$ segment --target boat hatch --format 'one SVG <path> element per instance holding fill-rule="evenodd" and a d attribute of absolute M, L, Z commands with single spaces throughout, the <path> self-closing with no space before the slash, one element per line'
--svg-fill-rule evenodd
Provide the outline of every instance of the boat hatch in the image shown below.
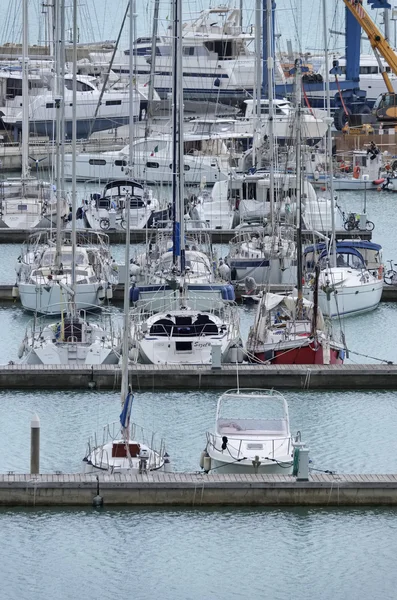
<path fill-rule="evenodd" d="M 248 450 L 263 450 L 263 444 L 257 443 L 248 443 L 246 447 L 247 447 Z"/>
<path fill-rule="evenodd" d="M 112 458 L 127 458 L 127 450 L 125 442 L 113 442 L 112 449 Z M 130 456 L 134 458 L 139 456 L 141 448 L 139 443 L 129 443 L 129 448 Z"/>

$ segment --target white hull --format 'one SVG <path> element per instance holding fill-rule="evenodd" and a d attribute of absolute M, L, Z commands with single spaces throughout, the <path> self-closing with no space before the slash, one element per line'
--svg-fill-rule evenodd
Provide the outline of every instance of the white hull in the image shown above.
<path fill-rule="evenodd" d="M 327 284 L 325 275 L 321 274 L 320 285 L 318 296 L 319 306 L 324 316 L 331 317 L 343 317 L 356 315 L 376 309 L 381 299 L 383 288 L 383 279 L 376 279 L 371 274 L 369 280 L 354 284 L 345 283 L 339 283 L 337 279 L 334 285 L 332 276 L 329 278 L 331 290 L 335 285 L 336 294 L 332 290 L 328 296 L 323 289 Z M 314 293 L 310 292 L 307 296 L 311 300 Z"/>
<path fill-rule="evenodd" d="M 292 460 L 291 456 L 286 456 L 276 459 L 284 463 L 281 467 L 276 462 L 270 461 L 266 461 L 256 468 L 252 464 L 253 456 L 251 460 L 245 460 L 240 462 L 224 460 L 218 460 L 209 452 L 211 459 L 211 472 L 213 469 L 215 473 L 222 474 L 272 474 L 292 474 Z M 286 466 L 285 463 L 291 463 L 291 466 Z"/>
<path fill-rule="evenodd" d="M 221 345 L 221 362 L 226 363 L 231 362 L 231 348 L 240 344 L 240 340 L 239 336 L 231 338 L 226 332 L 223 335 L 209 336 L 198 338 L 175 337 L 171 339 L 167 338 L 160 338 L 156 339 L 152 336 L 148 339 L 144 338 L 139 343 L 139 356 L 141 361 L 145 364 L 163 364 L 206 365 L 212 364 L 212 344 Z M 189 345 L 188 349 L 178 349 L 182 343 L 184 348 Z"/>
<path fill-rule="evenodd" d="M 67 294 L 57 284 L 39 285 L 19 282 L 18 286 L 21 303 L 24 309 L 45 315 L 52 316 L 58 315 L 67 310 L 68 304 Z M 77 310 L 91 310 L 97 308 L 103 304 L 104 297 L 100 297 L 100 291 L 104 289 L 104 283 L 98 282 L 90 284 L 78 284 L 76 289 L 75 304 Z"/>
<path fill-rule="evenodd" d="M 117 153 L 107 153 L 79 154 L 76 158 L 76 167 L 77 179 L 81 181 L 89 180 L 100 181 L 117 180 L 126 176 L 126 158 Z M 184 161 L 185 167 L 184 179 L 187 185 L 198 185 L 204 180 L 208 185 L 212 185 L 216 182 L 227 179 L 227 165 L 219 158 L 200 157 L 196 158 L 185 155 Z M 171 155 L 163 156 L 157 154 L 152 157 L 148 152 L 145 156 L 134 154 L 134 161 L 133 176 L 135 180 L 155 184 L 172 184 L 172 170 L 170 166 L 172 159 Z M 66 180 L 72 178 L 72 165 L 71 156 L 65 155 L 64 167 Z"/>

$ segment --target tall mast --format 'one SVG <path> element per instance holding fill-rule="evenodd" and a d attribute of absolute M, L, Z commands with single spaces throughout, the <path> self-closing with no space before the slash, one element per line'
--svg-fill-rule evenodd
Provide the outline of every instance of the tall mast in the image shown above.
<path fill-rule="evenodd" d="M 123 332 L 122 363 L 121 401 L 124 405 L 128 391 L 128 363 L 130 327 L 129 312 L 129 287 L 128 283 L 129 279 L 130 251 L 130 197 L 128 193 L 125 202 L 126 235 L 125 252 L 125 260 L 126 278 L 124 290 L 124 309 Z M 130 86 L 129 109 L 130 114 L 129 127 L 129 154 L 130 172 L 133 164 L 133 133 L 134 129 L 133 122 L 133 115 L 134 97 L 132 84 L 134 61 L 134 57 L 132 52 L 135 36 L 135 25 L 136 21 L 135 0 L 130 0 L 129 5 L 130 26 L 129 33 L 129 45 L 130 49 L 129 58 Z"/>
<path fill-rule="evenodd" d="M 330 241 L 330 247 L 327 253 L 331 256 L 330 267 L 336 267 L 336 256 L 335 221 L 335 205 L 334 198 L 333 175 L 332 152 L 332 138 L 331 127 L 332 121 L 330 109 L 331 104 L 330 93 L 329 67 L 328 35 L 326 5 L 326 0 L 323 0 L 323 18 L 324 40 L 325 62 L 326 90 L 326 98 L 327 120 L 328 129 L 327 134 L 327 142 L 328 164 L 330 198 L 331 212 L 331 219 L 332 233 Z"/>
<path fill-rule="evenodd" d="M 154 10 L 153 17 L 152 40 L 152 47 L 150 67 L 149 83 L 148 98 L 148 103 L 146 123 L 145 128 L 145 139 L 149 136 L 150 132 L 151 122 L 153 115 L 154 80 L 156 60 L 156 46 L 158 26 L 159 10 L 159 0 L 155 0 Z"/>
<path fill-rule="evenodd" d="M 302 226 L 301 203 L 301 185 L 302 181 L 301 172 L 301 74 L 300 59 L 295 60 L 296 78 L 296 120 L 297 124 L 296 129 L 296 192 L 297 214 L 297 299 L 297 318 L 302 320 L 303 308 L 303 286 L 302 279 L 303 275 L 302 260 Z"/>
<path fill-rule="evenodd" d="M 72 98 L 73 107 L 72 105 L 72 288 L 75 292 L 76 272 L 76 215 L 77 205 L 76 196 L 77 192 L 76 187 L 76 151 L 77 129 L 77 115 L 76 111 L 77 97 L 77 0 L 73 0 L 73 39 L 72 62 L 72 81 L 73 85 Z"/>
<path fill-rule="evenodd" d="M 183 274 L 185 269 L 184 226 L 184 204 L 183 197 L 184 189 L 183 134 L 183 98 L 182 75 L 182 4 L 181 0 L 174 0 L 173 5 L 173 62 L 174 66 L 173 77 L 173 102 L 172 111 L 173 141 L 172 164 L 173 169 L 172 180 L 172 198 L 174 219 L 173 222 L 173 264 L 180 267 L 181 274 Z"/>
<path fill-rule="evenodd" d="M 258 137 L 260 137 L 261 109 L 262 83 L 261 37 L 262 4 L 262 0 L 256 0 L 255 19 L 255 72 L 256 84 L 254 88 L 253 109 L 255 117 L 254 120 L 254 127 L 253 152 L 252 159 L 253 167 L 258 167 L 260 166 L 258 158 Z"/>
<path fill-rule="evenodd" d="M 61 151 L 60 147 L 61 141 L 61 122 L 62 118 L 61 97 L 61 64 L 62 58 L 60 45 L 61 39 L 60 0 L 55 0 L 53 7 L 54 13 L 54 28 L 53 33 L 55 56 L 54 54 L 55 66 L 55 81 L 54 98 L 56 110 L 55 150 L 56 187 L 57 210 L 56 229 L 56 246 L 55 265 L 59 270 L 61 261 L 61 229 L 62 225 L 60 208 L 61 204 Z"/>
<path fill-rule="evenodd" d="M 273 40 L 274 34 L 272 25 L 273 21 L 272 6 L 272 0 L 267 0 L 267 20 L 266 24 L 267 28 L 267 61 L 268 83 L 268 94 L 269 108 L 268 123 L 270 158 L 269 198 L 270 202 L 270 213 L 272 233 L 274 233 L 275 204 L 274 187 L 274 108 L 273 103 L 274 99 L 273 94 Z"/>
<path fill-rule="evenodd" d="M 28 76 L 29 72 L 28 65 L 29 58 L 28 19 L 28 4 L 29 0 L 23 0 L 23 27 L 22 50 L 22 180 L 26 179 L 29 175 L 29 159 L 28 155 L 29 149 L 29 86 Z"/>

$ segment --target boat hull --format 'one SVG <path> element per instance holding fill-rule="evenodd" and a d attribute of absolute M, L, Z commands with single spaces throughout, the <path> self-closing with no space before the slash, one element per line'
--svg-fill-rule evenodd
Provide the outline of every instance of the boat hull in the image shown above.
<path fill-rule="evenodd" d="M 68 301 L 66 293 L 57 285 L 37 285 L 29 283 L 19 283 L 18 286 L 21 304 L 25 310 L 49 316 L 56 316 L 67 310 Z M 75 304 L 77 310 L 92 310 L 102 305 L 103 301 L 99 293 L 103 288 L 102 283 L 79 284 L 76 291 Z"/>
<path fill-rule="evenodd" d="M 324 347 L 320 344 L 316 346 L 312 343 L 307 345 L 288 349 L 284 349 L 255 351 L 253 353 L 257 361 L 272 364 L 297 364 L 301 365 L 312 364 L 343 364 L 344 354 L 341 350 L 334 348 L 326 349 L 324 352 Z"/>

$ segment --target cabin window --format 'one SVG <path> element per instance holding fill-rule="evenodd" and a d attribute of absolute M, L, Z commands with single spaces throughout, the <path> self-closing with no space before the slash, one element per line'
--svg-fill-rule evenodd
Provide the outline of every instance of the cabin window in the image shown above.
<path fill-rule="evenodd" d="M 51 101 L 50 103 L 46 103 L 46 108 L 49 109 L 54 108 L 54 105 Z"/>
<path fill-rule="evenodd" d="M 105 102 L 106 106 L 121 105 L 121 100 L 109 100 Z"/>
<path fill-rule="evenodd" d="M 116 165 L 114 166 L 125 167 L 127 166 L 127 161 L 123 160 L 116 160 L 114 164 Z"/>
<path fill-rule="evenodd" d="M 159 163 L 155 162 L 147 162 L 146 165 L 147 168 L 159 168 Z"/>
<path fill-rule="evenodd" d="M 82 92 L 93 91 L 93 87 L 81 81 L 77 80 L 76 83 L 76 91 Z M 71 90 L 73 90 L 73 80 L 71 79 L 65 79 L 65 85 L 66 89 Z"/>
<path fill-rule="evenodd" d="M 194 53 L 195 49 L 194 46 L 192 47 L 183 47 L 183 55 L 186 56 L 194 56 L 195 52 Z"/>
<path fill-rule="evenodd" d="M 106 160 L 102 159 L 90 159 L 89 162 L 90 165 L 97 165 L 102 166 L 106 165 Z"/>

